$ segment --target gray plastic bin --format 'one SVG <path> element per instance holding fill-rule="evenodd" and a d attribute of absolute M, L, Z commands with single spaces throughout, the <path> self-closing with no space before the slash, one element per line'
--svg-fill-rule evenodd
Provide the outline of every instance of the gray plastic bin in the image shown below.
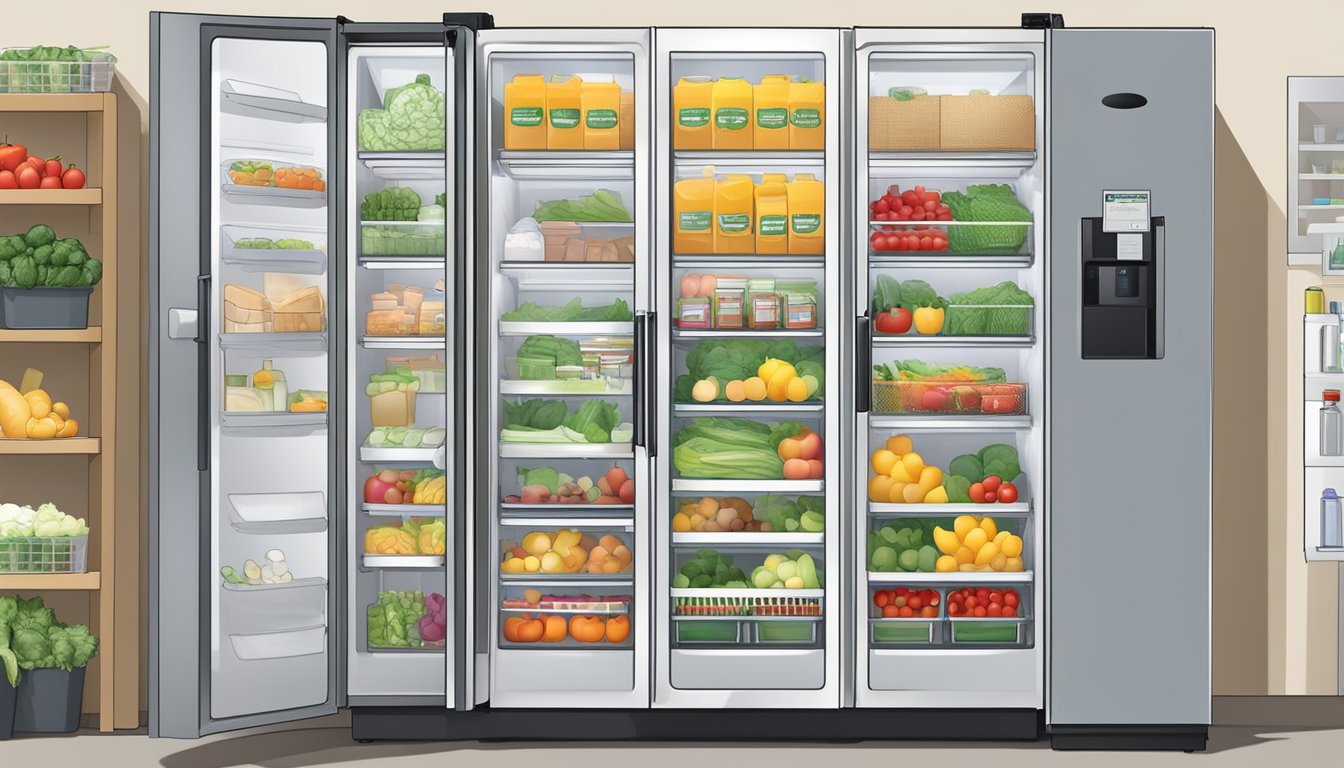
<path fill-rule="evenodd" d="M 3 669 L 3 665 L 0 665 L 0 740 L 6 740 L 12 738 L 15 715 L 17 691 L 10 685 L 8 678 Z M 22 685 L 22 678 L 19 684 Z"/>
<path fill-rule="evenodd" d="M 78 668 L 69 672 L 58 669 L 47 668 L 28 670 L 23 673 L 17 693 L 13 721 L 13 731 L 21 733 L 66 733 L 76 731 L 80 723 L 85 674 L 85 668 Z"/>
<path fill-rule="evenodd" d="M 35 330 L 84 329 L 88 327 L 88 303 L 93 289 L 89 287 L 69 288 L 44 287 L 29 289 L 7 287 L 0 289 L 0 328 L 15 330 Z"/>

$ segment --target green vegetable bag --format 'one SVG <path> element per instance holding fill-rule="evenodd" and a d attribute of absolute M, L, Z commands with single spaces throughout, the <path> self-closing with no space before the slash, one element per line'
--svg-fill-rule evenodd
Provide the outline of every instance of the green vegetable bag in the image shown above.
<path fill-rule="evenodd" d="M 445 147 L 445 126 L 446 104 L 444 94 L 432 86 L 429 74 L 419 74 L 412 83 L 385 91 L 382 110 L 374 108 L 362 110 L 358 115 L 357 126 L 359 149 L 363 151 L 443 151 Z"/>

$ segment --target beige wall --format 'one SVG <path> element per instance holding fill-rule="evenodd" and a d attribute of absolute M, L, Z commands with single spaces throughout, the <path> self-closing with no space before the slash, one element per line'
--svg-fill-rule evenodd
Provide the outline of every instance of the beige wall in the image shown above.
<path fill-rule="evenodd" d="M 1296 401 L 1299 373 L 1301 291 L 1320 276 L 1285 268 L 1286 78 L 1289 74 L 1344 74 L 1338 43 L 1343 12 L 1337 2 L 1286 2 L 1267 14 L 1240 3 L 1211 0 L 1135 0 L 1121 5 L 1069 0 L 1016 6 L 997 0 L 969 0 L 940 4 L 723 2 L 688 0 L 665 4 L 602 0 L 574 3 L 486 0 L 459 10 L 490 9 L 499 25 L 798 25 L 938 26 L 971 24 L 1016 26 L 1022 9 L 1061 11 L 1070 26 L 1203 26 L 1217 28 L 1217 184 L 1215 389 L 1214 686 L 1218 694 L 1333 694 L 1336 688 L 1336 569 L 1327 565 L 1305 566 L 1302 556 L 1301 432 Z M 305 2 L 301 0 L 118 0 L 48 0 L 8 5 L 0 45 L 54 42 L 111 46 L 118 55 L 123 88 L 148 121 L 148 10 L 327 16 L 338 12 L 358 20 L 434 21 L 449 4 L 438 0 L 408 0 Z M 1180 584 L 1153 600 L 1183 600 Z M 1331 298 L 1344 298 L 1344 281 L 1338 281 Z M 1177 393 L 1173 397 L 1203 398 L 1202 392 Z"/>

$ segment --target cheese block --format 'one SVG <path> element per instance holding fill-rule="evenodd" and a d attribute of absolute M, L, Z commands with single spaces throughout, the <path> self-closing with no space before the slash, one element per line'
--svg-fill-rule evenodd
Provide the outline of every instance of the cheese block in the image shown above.
<path fill-rule="evenodd" d="M 617 250 L 617 262 L 634 262 L 635 239 L 634 235 L 627 235 L 611 241 Z"/>
<path fill-rule="evenodd" d="M 588 245 L 588 241 L 576 237 L 567 239 L 564 252 L 563 261 L 568 262 L 582 262 L 586 260 Z"/>
<path fill-rule="evenodd" d="M 399 307 L 403 309 L 407 314 L 418 315 L 420 307 L 424 297 L 424 288 L 397 284 L 387 286 L 387 292 L 397 297 Z"/>
<path fill-rule="evenodd" d="M 321 312 L 277 312 L 272 323 L 273 331 L 277 333 L 314 333 L 321 332 L 325 326 L 325 314 Z"/>
<path fill-rule="evenodd" d="M 247 387 L 228 386 L 226 390 L 226 399 L 225 412 L 262 412 L 263 404 L 261 397 L 254 389 Z"/>
<path fill-rule="evenodd" d="M 303 290 L 305 286 L 305 278 L 293 274 L 273 273 L 264 273 L 263 278 L 263 293 L 273 306 L 278 306 L 284 300 Z"/>
<path fill-rule="evenodd" d="M 293 292 L 287 295 L 280 301 L 274 304 L 275 312 L 296 313 L 323 313 L 326 309 L 320 289 L 316 286 L 310 286 Z"/>
<path fill-rule="evenodd" d="M 226 284 L 224 288 L 224 300 L 227 304 L 231 303 L 240 309 L 259 311 L 266 311 L 271 309 L 271 304 L 264 294 L 248 287 L 236 284 Z"/>
<path fill-rule="evenodd" d="M 385 311 L 398 309 L 400 305 L 399 299 L 395 294 L 383 292 L 370 295 L 371 309 L 374 311 Z"/>

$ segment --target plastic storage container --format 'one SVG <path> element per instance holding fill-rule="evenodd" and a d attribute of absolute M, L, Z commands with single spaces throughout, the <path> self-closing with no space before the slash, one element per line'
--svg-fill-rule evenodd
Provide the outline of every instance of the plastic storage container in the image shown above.
<path fill-rule="evenodd" d="M 81 667 L 68 671 L 50 668 L 28 670 L 24 672 L 15 699 L 13 726 L 16 733 L 67 733 L 75 731 L 79 728 L 86 668 Z"/>
<path fill-rule="evenodd" d="M 0 93 L 83 93 L 110 92 L 116 58 L 110 53 L 95 51 L 81 51 L 88 61 L 36 61 L 0 60 Z M 9 57 L 32 48 L 5 48 L 3 53 Z"/>
<path fill-rule="evenodd" d="M 74 537 L 32 537 L 0 539 L 0 573 L 85 573 L 87 569 L 87 535 Z"/>
<path fill-rule="evenodd" d="M 0 328 L 14 330 L 35 330 L 84 329 L 88 327 L 88 303 L 93 289 L 89 287 L 58 288 L 50 287 L 27 289 L 9 287 L 0 289 Z"/>
<path fill-rule="evenodd" d="M 16 689 L 10 685 L 6 674 L 0 673 L 0 741 L 7 740 L 12 737 L 17 693 Z"/>
<path fill-rule="evenodd" d="M 1023 383 L 980 384 L 951 382 L 873 381 L 872 410 L 878 413 L 939 413 L 995 415 L 1019 415 L 1027 412 L 1027 386 Z"/>

